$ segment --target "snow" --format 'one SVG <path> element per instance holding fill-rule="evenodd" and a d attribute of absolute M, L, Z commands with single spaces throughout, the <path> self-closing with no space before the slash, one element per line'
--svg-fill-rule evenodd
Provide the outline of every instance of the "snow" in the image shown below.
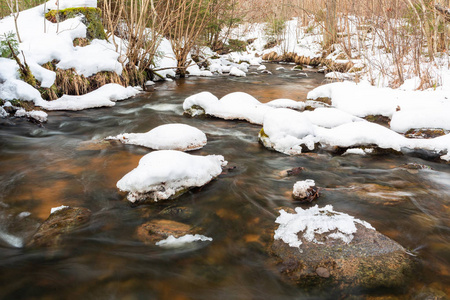
<path fill-rule="evenodd" d="M 227 163 L 222 155 L 195 156 L 183 152 L 171 150 L 160 150 L 148 154 L 141 158 L 138 166 L 117 182 L 117 187 L 122 191 L 128 192 L 128 200 L 132 202 L 143 200 L 150 197 L 155 201 L 168 199 L 176 194 L 192 187 L 199 187 L 204 185 L 222 173 L 222 167 L 227 165 Z"/>
<path fill-rule="evenodd" d="M 65 95 L 56 100 L 50 101 L 40 100 L 36 104 L 47 110 L 69 110 L 76 111 L 90 108 L 105 107 L 111 107 L 115 105 L 115 101 L 123 100 L 131 97 L 137 95 L 140 91 L 131 87 L 126 88 L 118 84 L 112 83 L 103 86 L 89 93 L 79 96 L 75 96 Z"/>
<path fill-rule="evenodd" d="M 360 155 L 364 156 L 369 153 L 374 152 L 369 150 L 373 150 L 371 149 L 353 148 L 352 148 L 351 149 L 347 149 L 345 153 L 341 154 L 344 156 L 349 155 Z"/>
<path fill-rule="evenodd" d="M 315 186 L 315 184 L 314 180 L 308 179 L 303 181 L 298 181 L 294 184 L 293 191 L 293 195 L 298 198 L 307 198 L 309 189 Z"/>
<path fill-rule="evenodd" d="M 5 118 L 10 115 L 5 111 L 6 110 L 2 107 L 0 107 L 0 116 L 1 118 Z"/>
<path fill-rule="evenodd" d="M 97 7 L 97 0 L 59 0 L 59 9 L 64 9 L 74 7 Z M 47 9 L 56 9 L 58 8 L 57 3 L 56 1 L 49 1 L 47 4 Z"/>
<path fill-rule="evenodd" d="M 302 113 L 292 110 L 284 108 L 276 109 L 269 112 L 264 116 L 263 129 L 266 137 L 260 135 L 260 138 L 265 146 L 286 154 L 291 155 L 302 153 L 302 145 L 305 145 L 310 150 L 314 149 L 315 139 L 315 128 L 308 118 Z"/>
<path fill-rule="evenodd" d="M 41 123 L 47 122 L 47 120 L 48 114 L 42 111 L 38 111 L 34 110 L 28 112 L 24 110 L 26 109 L 21 108 L 17 110 L 14 116 L 17 117 L 27 117 L 35 120 Z"/>
<path fill-rule="evenodd" d="M 51 208 L 51 210 L 50 214 L 52 214 L 56 212 L 64 209 L 69 208 L 69 206 L 62 205 L 58 207 Z"/>
<path fill-rule="evenodd" d="M 381 148 L 388 149 L 392 149 L 397 151 L 401 151 L 401 148 L 409 145 L 408 139 L 401 135 L 383 126 L 374 123 L 366 122 L 352 122 L 330 129 L 316 127 L 316 132 L 322 144 L 331 146 L 348 147 L 357 146 L 376 145 Z"/>
<path fill-rule="evenodd" d="M 229 75 L 239 77 L 245 77 L 246 75 L 245 71 L 242 70 L 237 67 L 232 67 L 229 73 Z"/>
<path fill-rule="evenodd" d="M 300 110 L 304 108 L 304 103 L 288 99 L 277 99 L 265 104 L 262 103 L 252 96 L 243 92 L 236 92 L 228 94 L 221 98 L 220 100 L 210 92 L 202 92 L 186 98 L 183 104 L 183 109 L 192 116 L 196 116 L 205 113 L 208 115 L 228 120 L 244 120 L 253 124 L 263 124 L 264 117 L 266 113 L 273 110 L 277 107 L 288 107 Z"/>
<path fill-rule="evenodd" d="M 334 211 L 332 205 L 327 205 L 321 209 L 317 204 L 315 206 L 305 210 L 299 207 L 295 208 L 295 213 L 289 213 L 284 210 L 280 210 L 280 215 L 275 222 L 280 225 L 275 231 L 274 239 L 282 241 L 292 247 L 298 248 L 302 251 L 300 247 L 304 241 L 311 242 L 318 244 L 322 244 L 318 235 L 326 239 L 336 239 L 348 244 L 353 240 L 353 234 L 357 232 L 356 224 L 359 224 L 369 229 L 374 229 L 369 223 L 355 218 L 347 214 Z"/>
<path fill-rule="evenodd" d="M 440 129 L 450 130 L 450 98 L 447 107 L 435 108 L 429 108 L 423 107 L 422 109 L 402 110 L 395 112 L 392 117 L 390 124 L 391 129 L 395 131 L 400 133 L 404 133 L 411 129 L 419 129 L 423 128 Z"/>
<path fill-rule="evenodd" d="M 126 133 L 120 134 L 114 137 L 108 137 L 105 139 L 115 139 L 123 142 L 121 143 L 138 145 L 157 150 L 174 150 L 187 151 L 201 149 L 207 142 L 206 135 L 200 130 L 191 126 L 183 124 L 166 124 L 157 127 L 145 133 Z"/>
<path fill-rule="evenodd" d="M 171 235 L 167 238 L 163 240 L 156 242 L 156 245 L 161 247 L 168 248 L 175 248 L 184 246 L 185 244 L 192 243 L 198 241 L 212 241 L 213 239 L 209 237 L 207 237 L 203 235 L 196 234 L 194 235 L 188 234 L 177 238 L 172 235 Z"/>
<path fill-rule="evenodd" d="M 354 116 L 350 114 L 335 108 L 317 108 L 312 111 L 306 111 L 302 113 L 314 124 L 322 127 L 331 128 L 348 123 L 365 121 L 365 120 Z"/>
<path fill-rule="evenodd" d="M 333 107 L 359 117 L 364 117 L 370 115 L 381 115 L 391 117 L 395 114 L 398 108 L 402 111 L 419 110 L 423 110 L 426 102 L 426 109 L 432 109 L 437 111 L 441 110 L 450 111 L 450 102 L 449 91 L 443 90 L 429 91 L 431 90 L 421 91 L 406 91 L 388 88 L 379 88 L 372 86 L 366 82 L 356 83 L 347 81 L 328 84 L 317 87 L 308 93 L 307 98 L 313 100 L 320 98 L 330 98 L 332 102 Z M 411 119 L 411 126 L 414 126 L 415 119 Z"/>
<path fill-rule="evenodd" d="M 300 102 L 289 99 L 275 99 L 265 104 L 267 105 L 276 108 L 288 108 L 297 110 L 301 111 L 304 110 L 305 106 L 305 104 L 304 102 Z"/>

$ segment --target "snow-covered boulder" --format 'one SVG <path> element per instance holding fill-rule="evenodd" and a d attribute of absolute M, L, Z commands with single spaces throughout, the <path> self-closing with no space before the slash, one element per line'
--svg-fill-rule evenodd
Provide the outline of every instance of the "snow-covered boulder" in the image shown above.
<path fill-rule="evenodd" d="M 396 151 L 401 151 L 401 148 L 409 146 L 409 141 L 403 136 L 383 126 L 374 123 L 366 122 L 354 122 L 350 123 L 344 124 L 331 129 L 317 127 L 316 133 L 319 138 L 322 145 L 326 146 L 346 148 L 360 146 L 370 146 L 375 145 L 380 148 L 387 149 L 392 149 Z"/>
<path fill-rule="evenodd" d="M 107 137 L 106 140 L 118 140 L 125 144 L 130 144 L 142 146 L 157 150 L 171 150 L 188 151 L 200 149 L 207 143 L 207 137 L 202 131 L 194 127 L 184 124 L 166 124 L 157 127 L 145 133 L 125 133 L 114 136 Z"/>
<path fill-rule="evenodd" d="M 246 73 L 242 70 L 237 67 L 231 67 L 229 74 L 229 75 L 239 77 L 246 77 Z"/>
<path fill-rule="evenodd" d="M 302 153 L 303 149 L 313 150 L 316 142 L 315 129 L 309 119 L 299 112 L 283 108 L 275 109 L 267 113 L 264 117 L 263 128 L 259 134 L 259 141 L 266 147 L 289 155 L 293 155 Z"/>
<path fill-rule="evenodd" d="M 400 287 L 407 283 L 413 270 L 413 263 L 405 249 L 399 244 L 378 232 L 368 223 L 353 217 L 347 214 L 335 211 L 330 204 L 320 209 L 317 205 L 308 209 L 303 209 L 298 207 L 294 210 L 288 208 L 280 210 L 280 215 L 275 221 L 278 225 L 274 232 L 273 240 L 269 247 L 269 251 L 274 258 L 274 262 L 283 275 L 288 279 L 299 285 L 306 286 L 321 286 L 326 285 L 340 289 L 352 288 L 356 287 L 363 288 Z"/>
<path fill-rule="evenodd" d="M 411 129 L 436 128 L 447 130 L 450 130 L 450 100 L 446 108 L 442 107 L 437 109 L 435 108 L 428 108 L 424 107 L 419 109 L 409 110 L 404 110 L 396 111 L 393 115 L 390 124 L 391 129 L 395 131 L 400 133 L 404 133 Z"/>
<path fill-rule="evenodd" d="M 128 200 L 134 203 L 146 200 L 155 202 L 161 200 L 172 199 L 182 194 L 192 188 L 203 186 L 222 173 L 222 167 L 226 166 L 227 162 L 222 155 L 196 156 L 173 150 L 162 150 L 150 153 L 141 158 L 138 166 L 117 182 L 117 187 L 122 191 L 128 192 Z"/>
<path fill-rule="evenodd" d="M 263 104 L 249 94 L 241 92 L 236 92 L 228 94 L 221 98 L 220 100 L 212 94 L 208 92 L 204 92 L 188 97 L 183 104 L 183 108 L 188 115 L 195 116 L 205 114 L 212 116 L 229 120 L 244 120 L 254 124 L 262 124 L 264 115 L 268 111 L 273 109 L 273 108 Z"/>

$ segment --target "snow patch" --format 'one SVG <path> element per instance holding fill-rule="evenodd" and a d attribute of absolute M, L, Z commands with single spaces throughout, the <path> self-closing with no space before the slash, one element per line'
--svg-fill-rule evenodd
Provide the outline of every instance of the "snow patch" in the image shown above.
<path fill-rule="evenodd" d="M 196 234 L 194 235 L 188 234 L 177 238 L 172 235 L 171 235 L 167 238 L 163 240 L 156 242 L 156 245 L 161 247 L 168 248 L 175 248 L 183 246 L 186 244 L 191 243 L 198 241 L 212 241 L 213 239 L 209 237 L 207 237 L 203 235 Z"/>
<path fill-rule="evenodd" d="M 51 208 L 51 210 L 50 214 L 52 214 L 56 212 L 64 209 L 69 208 L 69 206 L 62 205 L 58 207 Z"/>
<path fill-rule="evenodd" d="M 356 224 L 359 224 L 369 229 L 375 230 L 369 223 L 355 218 L 347 214 L 334 211 L 332 206 L 328 205 L 322 208 L 316 206 L 304 210 L 299 207 L 295 208 L 295 213 L 289 213 L 284 210 L 280 210 L 280 215 L 275 221 L 279 226 L 275 231 L 274 239 L 283 241 L 291 247 L 299 248 L 303 244 L 302 240 L 319 244 L 323 243 L 317 240 L 319 234 L 327 239 L 338 239 L 347 244 L 353 240 L 353 235 L 357 230 Z"/>

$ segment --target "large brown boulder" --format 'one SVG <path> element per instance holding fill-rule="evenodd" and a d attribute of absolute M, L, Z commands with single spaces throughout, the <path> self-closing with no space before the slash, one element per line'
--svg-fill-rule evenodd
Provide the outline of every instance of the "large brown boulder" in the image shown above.
<path fill-rule="evenodd" d="M 312 228 L 298 232 L 297 236 L 301 244 L 299 247 L 293 247 L 281 239 L 277 239 L 277 233 L 269 246 L 269 251 L 274 259 L 274 263 L 278 271 L 288 280 L 304 287 L 323 286 L 336 287 L 340 289 L 371 289 L 401 287 L 406 284 L 413 270 L 413 262 L 411 257 L 401 245 L 373 229 L 368 223 L 362 222 L 353 222 L 357 231 L 351 234 L 351 241 L 338 238 L 330 238 L 333 234 L 338 235 L 343 234 L 337 228 L 323 234 L 317 234 L 320 230 L 314 229 L 314 239 L 309 242 L 306 232 Z M 326 216 L 333 216 L 334 211 L 321 211 Z"/>

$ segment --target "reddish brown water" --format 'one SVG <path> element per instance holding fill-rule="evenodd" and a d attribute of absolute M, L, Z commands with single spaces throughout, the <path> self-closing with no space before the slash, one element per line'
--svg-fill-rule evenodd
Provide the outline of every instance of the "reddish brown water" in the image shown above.
<path fill-rule="evenodd" d="M 416 254 L 420 264 L 416 277 L 401 295 L 406 299 L 421 292 L 433 290 L 449 294 L 450 272 L 449 212 L 450 208 L 450 169 L 447 165 L 409 156 L 333 156 L 328 153 L 291 157 L 265 149 L 257 143 L 258 125 L 214 119 L 193 119 L 182 116 L 182 102 L 189 95 L 208 90 L 220 97 L 233 91 L 244 91 L 264 102 L 278 98 L 305 99 L 308 91 L 323 82 L 323 75 L 311 73 L 304 79 L 293 71 L 278 71 L 271 65 L 274 75 L 250 75 L 245 78 L 192 78 L 159 84 L 155 92 L 118 103 L 116 107 L 75 112 L 50 112 L 48 122 L 43 129 L 22 120 L 0 120 L 0 299 L 282 299 L 323 298 L 334 299 L 338 296 L 326 290 L 307 291 L 284 282 L 267 264 L 268 256 L 262 245 L 261 232 L 274 224 L 277 206 L 291 205 L 290 192 L 296 180 L 314 179 L 317 185 L 324 188 L 319 205 L 332 204 L 335 209 L 363 219 Z M 221 177 L 199 191 L 191 192 L 174 201 L 132 208 L 115 187 L 118 180 L 137 165 L 140 158 L 151 150 L 139 147 L 117 144 L 97 144 L 102 138 L 124 132 L 145 132 L 159 125 L 178 122 L 196 126 L 208 135 L 208 145 L 192 154 L 222 154 L 232 166 L 237 166 L 236 171 Z M 170 206 L 181 206 L 194 209 L 194 215 L 184 222 L 204 228 L 204 234 L 214 239 L 213 243 L 203 243 L 180 249 L 169 250 L 143 244 L 136 238 L 135 231 L 139 225 L 158 216 L 159 211 Z M 89 225 L 74 233 L 57 252 L 50 254 L 44 250 L 34 250 L 11 247 L 11 236 L 26 241 L 40 223 L 48 217 L 50 208 L 62 205 L 87 207 L 94 213 Z M 300 176 L 284 178 L 279 176 L 280 171 L 298 166 L 307 168 Z M 433 170 L 408 171 L 398 167 L 413 162 L 429 165 Z M 30 212 L 29 216 L 20 218 L 20 212 Z"/>

